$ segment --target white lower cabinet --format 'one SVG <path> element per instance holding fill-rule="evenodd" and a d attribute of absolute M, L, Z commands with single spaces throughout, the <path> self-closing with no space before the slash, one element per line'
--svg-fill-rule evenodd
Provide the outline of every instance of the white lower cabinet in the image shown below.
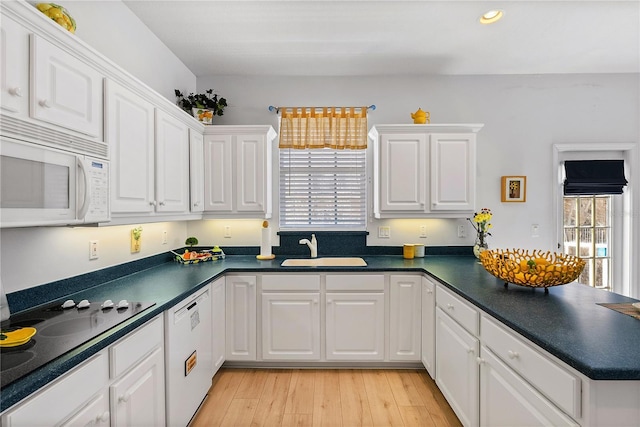
<path fill-rule="evenodd" d="M 422 276 L 422 326 L 421 330 L 422 336 L 422 345 L 421 352 L 423 365 L 431 377 L 435 378 L 435 339 L 436 334 L 435 327 L 435 284 L 430 280 Z"/>
<path fill-rule="evenodd" d="M 233 361 L 255 361 L 257 356 L 256 349 L 256 276 L 226 276 L 226 360 Z"/>
<path fill-rule="evenodd" d="M 165 424 L 164 358 L 162 314 L 129 334 L 108 348 L 101 351 L 47 386 L 8 410 L 2 416 L 2 426 L 11 427 L 60 425 L 66 426 L 161 426 Z"/>
<path fill-rule="evenodd" d="M 212 318 L 212 350 L 213 368 L 212 377 L 215 375 L 225 361 L 225 347 L 226 335 L 225 328 L 226 322 L 225 318 L 226 308 L 225 310 L 226 300 L 225 296 L 226 292 L 225 279 L 226 278 L 222 277 L 211 283 Z"/>
<path fill-rule="evenodd" d="M 326 360 L 380 361 L 384 360 L 384 323 L 385 319 L 384 300 L 384 293 L 372 293 L 368 292 L 358 293 L 349 293 L 327 292 L 326 297 Z"/>
<path fill-rule="evenodd" d="M 262 293 L 262 359 L 267 360 L 320 360 L 320 309 L 319 302 L 320 296 L 319 292 L 301 293 Z"/>
<path fill-rule="evenodd" d="M 421 311 L 421 276 L 401 275 L 390 275 L 389 336 L 389 359 L 393 361 L 421 361 L 421 324 L 422 320 Z"/>
<path fill-rule="evenodd" d="M 479 340 L 468 332 L 438 307 L 436 307 L 436 383 L 439 388 L 464 426 L 477 426 L 479 419 L 479 373 L 476 359 L 479 353 Z"/>
<path fill-rule="evenodd" d="M 515 373 L 488 349 L 483 346 L 478 362 L 480 366 L 480 425 L 485 426 L 578 426 L 578 424 L 552 404 L 535 389 Z"/>
<path fill-rule="evenodd" d="M 125 426 L 164 425 L 165 417 L 164 368 L 163 348 L 156 348 L 153 352 L 128 373 L 110 387 L 110 393 L 112 413 L 112 424 L 118 426 Z"/>

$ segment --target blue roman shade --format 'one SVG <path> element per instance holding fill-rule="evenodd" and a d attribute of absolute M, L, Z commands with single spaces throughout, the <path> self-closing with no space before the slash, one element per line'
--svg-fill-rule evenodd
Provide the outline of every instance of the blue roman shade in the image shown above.
<path fill-rule="evenodd" d="M 623 194 L 623 188 L 627 183 L 624 174 L 624 160 L 569 160 L 564 162 L 566 178 L 564 182 L 564 195 L 588 195 L 619 194 Z"/>

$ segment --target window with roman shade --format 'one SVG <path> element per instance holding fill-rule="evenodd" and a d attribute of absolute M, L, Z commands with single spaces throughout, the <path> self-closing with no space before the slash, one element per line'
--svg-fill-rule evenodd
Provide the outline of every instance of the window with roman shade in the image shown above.
<path fill-rule="evenodd" d="M 566 160 L 564 163 L 565 170 L 564 195 L 600 195 L 623 194 L 623 188 L 628 184 L 624 174 L 624 160 Z"/>

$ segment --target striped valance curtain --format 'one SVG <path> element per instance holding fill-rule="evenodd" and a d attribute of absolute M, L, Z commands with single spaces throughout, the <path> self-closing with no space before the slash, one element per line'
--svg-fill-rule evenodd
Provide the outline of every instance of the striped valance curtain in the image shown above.
<path fill-rule="evenodd" d="M 280 107 L 281 115 L 279 148 L 310 149 L 322 148 L 343 149 L 367 149 L 367 107 Z"/>

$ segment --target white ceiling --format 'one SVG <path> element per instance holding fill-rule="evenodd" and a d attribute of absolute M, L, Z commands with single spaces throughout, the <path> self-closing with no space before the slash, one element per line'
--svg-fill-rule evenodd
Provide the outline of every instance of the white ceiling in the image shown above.
<path fill-rule="evenodd" d="M 640 0 L 614 1 L 543 1 L 455 1 L 355 1 L 323 0 L 287 1 L 277 0 L 242 1 L 133 0 L 124 2 L 186 65 L 196 76 L 217 75 L 272 75 L 339 76 L 449 74 L 640 73 Z M 479 24 L 478 19 L 483 12 L 495 8 L 504 9 L 505 18 L 489 26 Z"/>

